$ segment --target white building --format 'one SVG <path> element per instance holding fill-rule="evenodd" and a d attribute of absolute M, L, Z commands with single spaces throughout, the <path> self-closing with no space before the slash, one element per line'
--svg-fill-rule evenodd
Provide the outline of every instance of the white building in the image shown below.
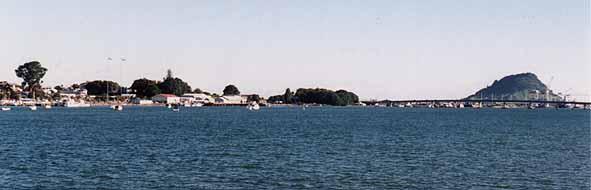
<path fill-rule="evenodd" d="M 215 102 L 215 99 L 208 95 L 204 94 L 186 93 L 188 94 L 184 94 L 181 98 L 181 101 L 189 101 L 193 103 L 200 103 L 207 104 L 205 103 Z"/>
<path fill-rule="evenodd" d="M 215 103 L 218 104 L 244 104 L 248 103 L 247 98 L 242 96 L 223 96 L 215 99 Z"/>
<path fill-rule="evenodd" d="M 153 101 L 158 103 L 173 104 L 177 104 L 181 102 L 180 99 L 181 98 L 177 96 L 172 94 L 159 94 L 153 97 L 152 98 Z"/>
<path fill-rule="evenodd" d="M 130 101 L 134 104 L 143 105 L 148 105 L 153 104 L 153 101 L 152 100 L 148 100 L 139 98 L 135 98 Z"/>
<path fill-rule="evenodd" d="M 89 92 L 85 89 L 77 89 L 73 90 L 65 90 L 61 92 L 60 93 L 60 97 L 65 98 L 70 98 L 68 99 L 75 98 L 83 98 L 87 97 L 88 93 Z"/>

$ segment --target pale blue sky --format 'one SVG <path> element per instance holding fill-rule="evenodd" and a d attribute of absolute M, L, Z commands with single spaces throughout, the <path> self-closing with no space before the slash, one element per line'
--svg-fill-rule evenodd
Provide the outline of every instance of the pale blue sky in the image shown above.
<path fill-rule="evenodd" d="M 106 79 L 120 81 L 127 85 L 139 77 L 158 79 L 164 77 L 166 68 L 171 68 L 177 76 L 189 82 L 192 86 L 219 93 L 228 83 L 236 84 L 244 93 L 259 93 L 265 96 L 283 93 L 285 88 L 310 87 L 342 88 L 354 91 L 364 99 L 376 98 L 381 99 L 462 98 L 506 75 L 524 72 L 535 72 L 545 83 L 554 77 L 551 87 L 560 92 L 572 88 L 571 94 L 582 95 L 591 93 L 591 47 L 590 0 L 528 0 L 396 1 L 227 1 L 103 0 L 99 1 L 59 0 L 46 1 L 30 0 L 0 0 L 0 80 L 18 81 L 13 71 L 18 65 L 31 60 L 38 60 L 50 70 L 44 81 L 48 85 L 65 84 L 96 79 Z M 122 77 L 118 61 L 108 63 L 106 57 L 125 57 L 128 61 L 123 64 Z"/>

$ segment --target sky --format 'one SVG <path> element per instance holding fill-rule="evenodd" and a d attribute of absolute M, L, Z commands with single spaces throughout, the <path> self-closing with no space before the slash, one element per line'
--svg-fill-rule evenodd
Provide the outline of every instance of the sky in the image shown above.
<path fill-rule="evenodd" d="M 61 0 L 44 1 L 28 0 L 2 0 L 0 4 L 0 81 L 21 82 L 13 73 L 17 66 L 26 62 L 36 60 L 49 69 L 44 81 L 45 86 L 66 85 L 92 80 L 113 80 L 128 86 L 136 79 L 144 77 L 160 81 L 170 68 L 176 76 L 188 82 L 193 87 L 220 94 L 227 84 L 234 84 L 244 93 L 257 93 L 265 96 L 281 94 L 288 88 L 314 88 L 345 89 L 355 92 L 363 99 L 396 99 L 463 98 L 507 75 L 532 71 L 555 91 L 567 92 L 582 100 L 591 100 L 591 4 L 589 0 L 476 0 L 439 1 L 435 0 L 310 1 L 256 0 L 243 1 L 145 0 L 107 0 L 95 1 Z"/>

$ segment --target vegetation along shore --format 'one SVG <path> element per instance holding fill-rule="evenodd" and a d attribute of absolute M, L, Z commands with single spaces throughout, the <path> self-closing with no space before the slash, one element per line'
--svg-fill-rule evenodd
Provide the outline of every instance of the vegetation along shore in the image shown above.
<path fill-rule="evenodd" d="M 43 79 L 48 70 L 39 61 L 31 61 L 19 66 L 15 70 L 15 75 L 23 80 L 20 84 L 10 83 L 6 81 L 0 81 L 0 106 L 53 106 L 76 107 L 133 105 L 148 106 L 181 106 L 190 107 L 213 106 L 236 106 L 295 105 L 363 106 L 390 107 L 458 108 L 468 107 L 473 108 L 491 107 L 496 108 L 526 108 L 530 109 L 543 108 L 576 108 L 591 109 L 590 103 L 568 100 L 569 94 L 555 93 L 533 73 L 522 73 L 505 77 L 482 89 L 462 100 L 449 100 L 399 101 L 381 100 L 361 101 L 355 93 L 345 90 L 333 90 L 321 88 L 299 88 L 294 92 L 288 87 L 284 93 L 266 98 L 256 94 L 242 94 L 236 85 L 228 84 L 220 94 L 204 91 L 198 88 L 194 88 L 182 79 L 174 76 L 172 71 L 168 70 L 162 80 L 156 80 L 144 78 L 137 79 L 128 88 L 114 81 L 104 80 L 96 80 L 67 85 L 60 85 L 52 87 L 43 86 Z"/>

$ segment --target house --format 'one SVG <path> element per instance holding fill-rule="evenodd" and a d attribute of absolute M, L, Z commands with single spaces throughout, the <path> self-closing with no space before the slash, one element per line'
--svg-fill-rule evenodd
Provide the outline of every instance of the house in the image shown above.
<path fill-rule="evenodd" d="M 177 96 L 172 94 L 159 94 L 153 97 L 152 98 L 153 101 L 159 103 L 172 104 L 176 104 L 180 103 L 180 97 Z"/>
<path fill-rule="evenodd" d="M 240 95 L 236 96 L 224 96 L 218 97 L 215 99 L 215 103 L 218 104 L 247 104 L 248 102 L 247 97 L 239 96 Z"/>
<path fill-rule="evenodd" d="M 84 98 L 88 96 L 88 91 L 85 89 L 66 89 L 61 92 L 60 93 L 60 97 L 65 98 L 71 99 L 72 98 Z"/>
<path fill-rule="evenodd" d="M 215 99 L 208 95 L 199 93 L 200 94 L 192 93 L 187 93 L 182 96 L 181 99 L 182 102 L 186 102 L 187 101 L 193 103 L 201 103 L 205 104 L 207 103 L 214 102 L 215 100 Z"/>
<path fill-rule="evenodd" d="M 57 92 L 58 91 L 54 89 L 49 87 L 42 87 L 42 89 L 43 93 L 48 94 L 52 94 Z"/>
<path fill-rule="evenodd" d="M 153 104 L 153 101 L 152 100 L 148 100 L 139 98 L 133 98 L 131 101 L 131 103 L 139 105 L 148 105 Z"/>

